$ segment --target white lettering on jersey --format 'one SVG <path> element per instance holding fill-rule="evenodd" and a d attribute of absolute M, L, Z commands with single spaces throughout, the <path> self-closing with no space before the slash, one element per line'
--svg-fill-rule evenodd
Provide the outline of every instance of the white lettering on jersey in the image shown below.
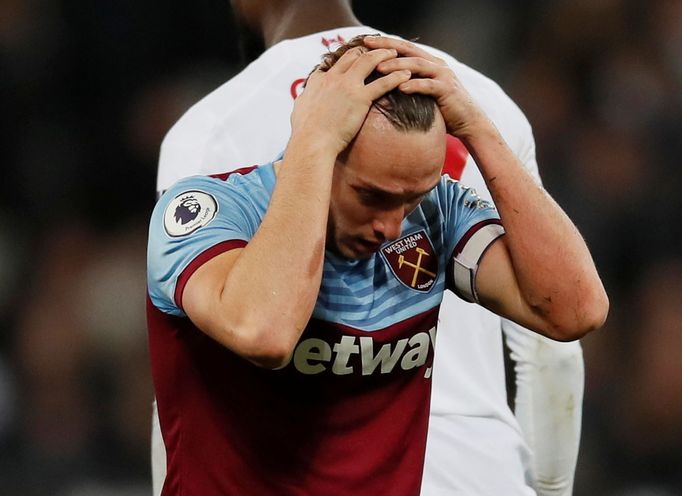
<path fill-rule="evenodd" d="M 360 341 L 362 352 L 362 375 L 371 375 L 374 371 L 379 363 L 381 363 L 381 373 L 384 374 L 391 372 L 404 350 L 408 340 L 408 338 L 400 339 L 396 344 L 392 354 L 391 351 L 391 343 L 386 343 L 380 348 L 378 353 L 374 356 L 374 340 L 370 337 L 360 337 Z"/>
<path fill-rule="evenodd" d="M 386 253 L 394 253 L 401 254 L 409 250 L 417 247 L 417 241 L 424 239 L 423 235 L 420 232 L 413 235 L 408 236 L 402 239 L 397 242 L 386 248 Z"/>
<path fill-rule="evenodd" d="M 344 375 L 352 373 L 353 371 L 352 367 L 348 366 L 348 360 L 352 354 L 359 353 L 359 346 L 355 344 L 355 337 L 351 336 L 343 336 L 340 342 L 334 345 L 333 349 L 336 354 L 332 369 L 332 372 L 337 375 Z"/>
<path fill-rule="evenodd" d="M 329 361 L 332 355 L 332 350 L 329 344 L 323 340 L 315 338 L 311 338 L 303 341 L 296 347 L 293 360 L 297 370 L 304 374 L 310 375 L 322 372 L 327 368 L 321 362 Z M 313 365 L 313 361 L 319 362 Z"/>
<path fill-rule="evenodd" d="M 374 338 L 367 336 L 358 337 L 347 335 L 342 336 L 339 342 L 331 344 L 319 338 L 309 338 L 302 341 L 298 344 L 293 354 L 293 364 L 298 372 L 308 375 L 315 375 L 329 370 L 331 363 L 331 372 L 335 375 L 347 375 L 358 371 L 364 376 L 372 375 L 378 368 L 380 374 L 390 374 L 398 364 L 402 370 L 408 370 L 426 365 L 430 348 L 435 344 L 436 328 L 432 327 L 428 332 L 420 332 L 408 338 L 401 339 L 394 343 L 384 343 L 375 354 L 374 347 Z M 361 359 L 353 364 L 349 362 L 353 355 L 358 355 Z M 425 372 L 424 377 L 428 379 L 431 375 L 431 366 Z"/>
<path fill-rule="evenodd" d="M 403 357 L 401 363 L 402 370 L 407 370 L 424 365 L 426 362 L 428 355 L 430 341 L 428 333 L 420 333 L 415 335 L 408 341 L 408 345 L 414 345 L 414 348 L 410 349 Z"/>

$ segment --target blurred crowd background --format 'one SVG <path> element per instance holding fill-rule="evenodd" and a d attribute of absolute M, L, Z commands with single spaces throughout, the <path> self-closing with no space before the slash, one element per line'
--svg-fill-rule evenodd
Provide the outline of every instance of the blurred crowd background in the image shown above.
<path fill-rule="evenodd" d="M 160 141 L 171 125 L 193 102 L 244 67 L 227 0 L 0 0 L 0 326 L 0 495 L 129 496 L 150 495 L 149 439 L 152 396 L 144 315 L 146 229 L 155 198 L 155 174 Z M 682 1 L 678 0 L 359 0 L 355 2 L 358 17 L 367 24 L 442 48 L 497 80 L 522 108 L 534 127 L 541 174 L 549 191 L 575 220 L 591 248 L 612 300 L 607 327 L 583 340 L 587 371 L 582 444 L 576 479 L 576 495 L 657 496 L 682 495 Z"/>

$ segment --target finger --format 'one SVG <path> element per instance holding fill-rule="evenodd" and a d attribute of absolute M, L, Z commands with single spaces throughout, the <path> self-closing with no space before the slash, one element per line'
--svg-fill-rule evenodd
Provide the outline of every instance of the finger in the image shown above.
<path fill-rule="evenodd" d="M 449 68 L 442 66 L 421 57 L 401 57 L 399 58 L 391 59 L 381 62 L 377 67 L 378 72 L 388 73 L 400 70 L 408 70 L 413 74 L 414 74 L 426 77 L 437 77 L 442 74 L 444 70 L 449 70 Z"/>
<path fill-rule="evenodd" d="M 309 75 L 305 80 L 303 87 L 304 90 L 317 84 L 317 80 L 324 76 L 325 72 L 321 70 L 319 64 Z"/>
<path fill-rule="evenodd" d="M 444 84 L 437 80 L 428 78 L 423 79 L 411 79 L 402 83 L 398 87 L 403 93 L 410 94 L 417 93 L 431 96 L 438 99 L 446 92 Z"/>
<path fill-rule="evenodd" d="M 338 60 L 327 72 L 343 73 L 347 71 L 361 55 L 367 51 L 361 47 L 354 47 L 343 54 Z"/>
<path fill-rule="evenodd" d="M 379 49 L 377 50 L 371 50 L 366 52 L 356 59 L 352 65 L 348 70 L 348 72 L 363 80 L 369 76 L 376 68 L 378 64 L 386 60 L 397 57 L 397 52 L 392 49 Z"/>
<path fill-rule="evenodd" d="M 368 95 L 372 100 L 376 100 L 390 91 L 396 88 L 410 79 L 411 75 L 410 71 L 403 70 L 393 72 L 374 81 L 366 85 L 366 88 L 369 93 Z"/>
<path fill-rule="evenodd" d="M 309 75 L 306 82 L 306 86 L 310 82 L 315 80 L 321 77 L 324 73 L 320 68 L 319 64 Z"/>
<path fill-rule="evenodd" d="M 365 45 L 369 48 L 374 49 L 382 48 L 387 49 L 395 49 L 401 56 L 408 57 L 420 57 L 435 63 L 443 63 L 443 61 L 427 52 L 413 43 L 405 40 L 387 37 L 385 36 L 368 36 L 363 39 Z"/>

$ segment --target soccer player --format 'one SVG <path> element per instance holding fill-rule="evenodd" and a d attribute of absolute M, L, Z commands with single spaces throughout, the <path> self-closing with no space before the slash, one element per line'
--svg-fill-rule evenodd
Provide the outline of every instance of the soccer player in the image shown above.
<path fill-rule="evenodd" d="M 476 305 L 469 305 L 446 291 L 439 316 L 441 329 L 435 363 L 434 386 L 422 494 L 429 496 L 441 494 L 514 495 L 560 495 L 570 494 L 578 450 L 583 378 L 582 356 L 579 342 L 557 343 L 531 332 Z M 270 47 L 255 62 L 193 107 L 170 131 L 162 146 L 158 180 L 158 191 L 166 190 L 175 180 L 194 174 L 219 173 L 249 164 L 268 162 L 283 151 L 290 133 L 289 114 L 307 73 L 331 47 L 358 34 L 378 31 L 360 24 L 352 13 L 349 1 L 255 0 L 232 3 L 245 37 Z M 480 107 L 491 118 L 523 166 L 539 181 L 531 128 L 519 109 L 494 82 L 444 53 L 428 47 L 423 48 L 445 60 Z M 446 173 L 476 188 L 480 196 L 491 199 L 485 183 L 467 150 L 453 138 L 448 141 Z M 506 404 L 501 329 L 517 363 L 516 406 L 515 417 Z M 153 477 L 156 495 L 160 494 L 166 465 L 164 447 L 156 416 L 153 434 Z"/>
<path fill-rule="evenodd" d="M 169 462 L 163 494 L 419 495 L 428 418 L 431 365 L 438 309 L 446 285 L 462 296 L 554 339 L 573 340 L 602 325 L 609 303 L 589 253 L 575 226 L 520 164 L 489 119 L 473 101 L 446 63 L 408 42 L 382 37 L 358 38 L 329 55 L 311 76 L 291 115 L 292 133 L 282 160 L 222 176 L 189 178 L 178 182 L 163 195 L 152 214 L 148 258 L 148 313 L 150 348 L 159 415 Z M 499 210 L 456 181 L 441 177 L 447 133 L 461 139 L 475 159 Z"/>

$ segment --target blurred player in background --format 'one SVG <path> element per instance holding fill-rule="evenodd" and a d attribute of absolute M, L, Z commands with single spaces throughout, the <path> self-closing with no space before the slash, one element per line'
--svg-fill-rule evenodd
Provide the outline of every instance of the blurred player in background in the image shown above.
<path fill-rule="evenodd" d="M 468 305 L 446 291 L 440 315 L 440 329 L 422 494 L 531 495 L 571 495 L 579 443 L 583 386 L 583 367 L 580 343 L 560 343 L 541 337 L 476 305 Z M 269 162 L 284 150 L 290 131 L 289 117 L 295 97 L 302 91 L 303 80 L 322 55 L 334 46 L 359 34 L 380 31 L 360 24 L 352 12 L 350 1 L 284 0 L 232 1 L 245 43 L 252 53 L 265 46 L 267 50 L 246 69 L 199 102 L 183 116 L 167 135 L 162 146 L 157 187 L 160 193 L 177 180 L 190 175 L 218 173 L 249 164 Z M 520 110 L 493 81 L 434 48 L 422 47 L 446 61 L 481 108 L 490 117 L 519 160 L 539 182 L 531 127 Z M 472 187 L 484 198 L 491 198 L 479 171 L 461 143 L 454 139 L 449 141 L 444 172 Z M 155 494 L 160 494 L 165 471 L 165 452 L 156 417 L 152 451 Z M 516 381 L 515 416 L 507 406 L 502 333 L 515 361 Z"/>

